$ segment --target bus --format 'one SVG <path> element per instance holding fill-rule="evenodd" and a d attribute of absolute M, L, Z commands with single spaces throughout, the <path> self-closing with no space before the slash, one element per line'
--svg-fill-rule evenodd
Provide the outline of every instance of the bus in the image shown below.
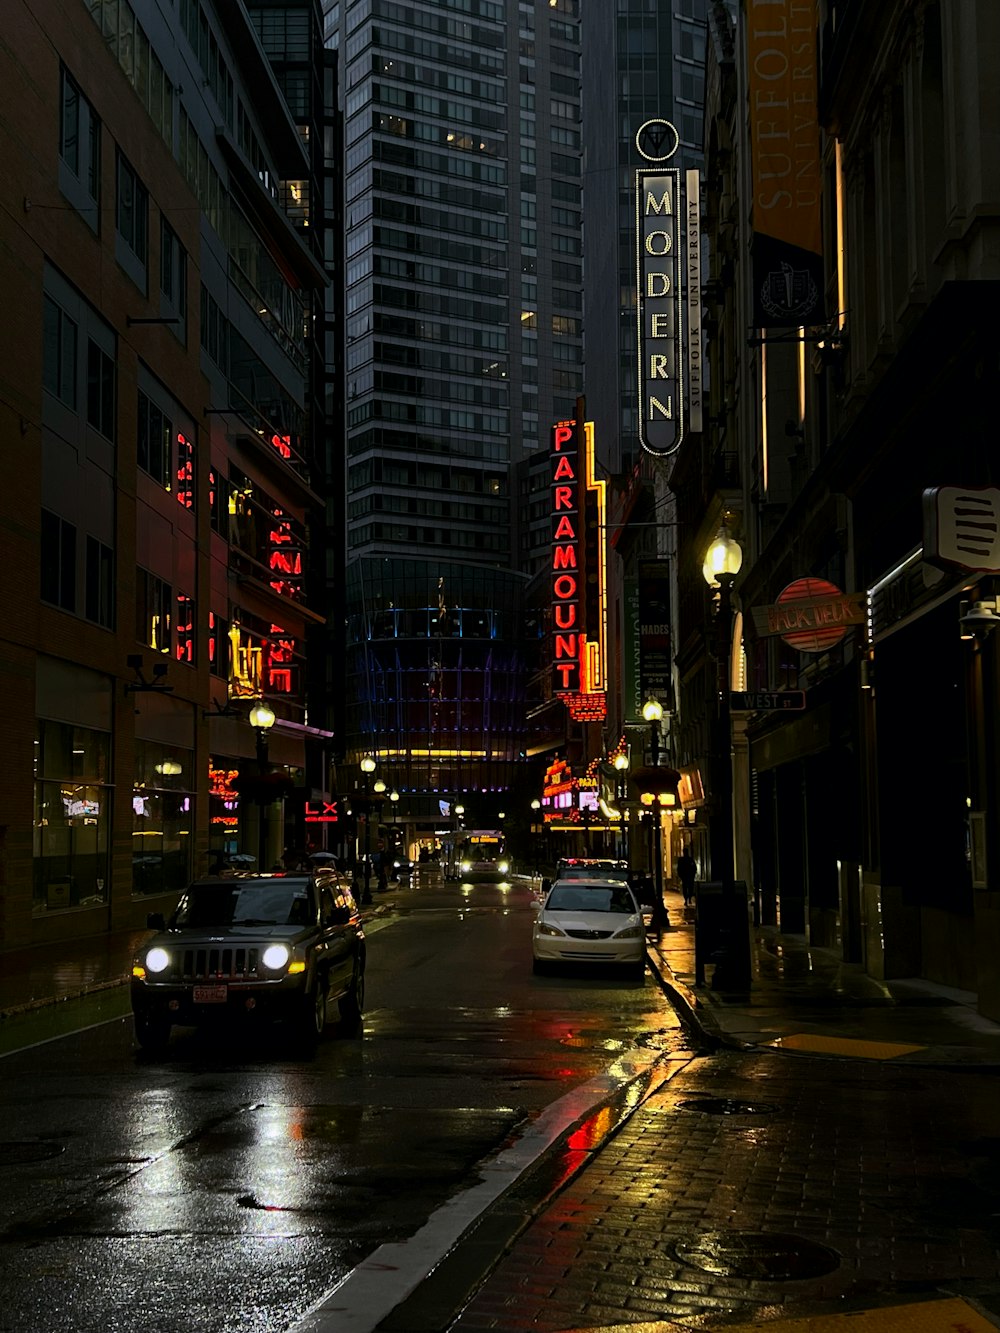
<path fill-rule="evenodd" d="M 460 830 L 455 841 L 455 878 L 465 881 L 480 879 L 500 882 L 510 878 L 512 867 L 505 849 L 505 841 L 502 830 Z"/>

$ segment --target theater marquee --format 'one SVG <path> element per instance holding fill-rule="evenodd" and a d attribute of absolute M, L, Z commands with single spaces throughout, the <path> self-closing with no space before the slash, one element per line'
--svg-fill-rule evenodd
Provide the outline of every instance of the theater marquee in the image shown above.
<path fill-rule="evenodd" d="M 636 147 L 648 165 L 636 171 L 636 203 L 639 426 L 641 445 L 655 455 L 669 455 L 679 447 L 683 437 L 683 381 L 681 351 L 680 250 L 687 250 L 686 229 L 680 216 L 681 200 L 679 170 L 657 165 L 673 156 L 678 142 L 675 128 L 667 121 L 648 121 L 636 135 Z"/>
<path fill-rule="evenodd" d="M 552 520 L 552 640 L 553 694 L 564 701 L 573 719 L 583 721 L 602 720 L 606 715 L 606 483 L 595 476 L 593 423 L 585 423 L 580 429 L 575 421 L 563 421 L 553 427 L 551 486 Z"/>

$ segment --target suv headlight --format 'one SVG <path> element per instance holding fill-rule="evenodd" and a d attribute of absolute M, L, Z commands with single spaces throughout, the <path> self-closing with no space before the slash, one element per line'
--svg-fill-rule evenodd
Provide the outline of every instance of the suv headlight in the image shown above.
<path fill-rule="evenodd" d="M 145 957 L 145 966 L 150 972 L 158 974 L 166 970 L 170 964 L 170 955 L 166 950 L 160 947 L 154 947 L 149 950 Z"/>
<path fill-rule="evenodd" d="M 282 944 L 273 944 L 263 951 L 262 960 L 263 964 L 266 968 L 276 971 L 286 966 L 289 960 L 290 954 L 288 948 Z"/>

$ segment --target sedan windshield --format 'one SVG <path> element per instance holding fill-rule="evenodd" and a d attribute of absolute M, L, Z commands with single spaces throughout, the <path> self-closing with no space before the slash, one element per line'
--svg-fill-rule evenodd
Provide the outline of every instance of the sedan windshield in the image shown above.
<path fill-rule="evenodd" d="M 635 904 L 627 887 L 610 882 L 605 886 L 586 886 L 571 884 L 557 885 L 552 888 L 545 906 L 546 911 L 573 911 L 602 912 L 631 915 L 636 912 Z"/>
<path fill-rule="evenodd" d="M 306 924 L 311 920 L 309 902 L 309 882 L 303 879 L 276 879 L 272 880 L 219 880 L 191 885 L 178 905 L 173 924 L 178 927 L 225 928 L 240 926 Z"/>

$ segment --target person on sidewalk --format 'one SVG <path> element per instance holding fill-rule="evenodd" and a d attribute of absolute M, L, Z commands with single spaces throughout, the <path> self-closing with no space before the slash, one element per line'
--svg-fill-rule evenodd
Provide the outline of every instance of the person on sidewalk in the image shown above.
<path fill-rule="evenodd" d="M 676 867 L 682 890 L 684 905 L 689 907 L 694 901 L 697 866 L 686 847 L 677 861 Z"/>

